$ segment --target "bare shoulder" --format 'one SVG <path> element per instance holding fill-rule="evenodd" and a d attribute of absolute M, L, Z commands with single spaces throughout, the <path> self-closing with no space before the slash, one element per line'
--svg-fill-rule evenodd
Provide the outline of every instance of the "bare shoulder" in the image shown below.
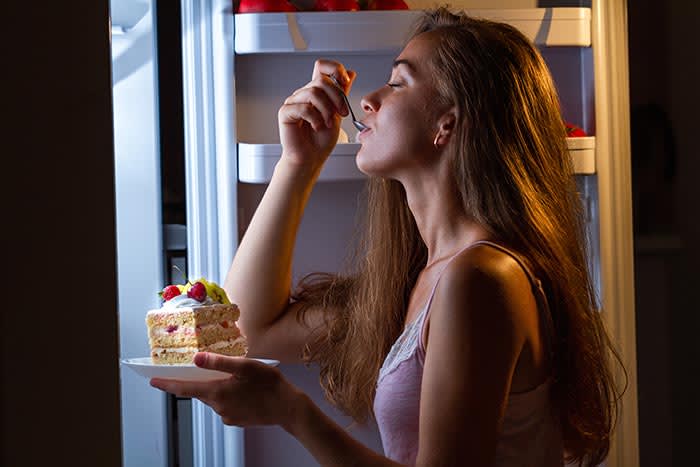
<path fill-rule="evenodd" d="M 431 313 L 431 320 L 433 327 L 437 320 L 450 324 L 473 325 L 482 329 L 497 329 L 510 335 L 519 334 L 527 317 L 528 310 L 535 304 L 529 280 L 524 270 L 513 257 L 502 251 L 487 245 L 479 245 L 462 252 L 449 263 L 443 273 L 435 293 L 435 308 Z"/>
<path fill-rule="evenodd" d="M 455 298 L 465 294 L 472 297 L 481 295 L 479 292 L 489 295 L 496 293 L 503 294 L 517 294 L 530 291 L 530 282 L 525 272 L 518 262 L 510 255 L 500 250 L 487 245 L 478 245 L 462 252 L 454 258 L 446 268 L 441 279 L 442 291 L 450 295 L 456 294 Z"/>
<path fill-rule="evenodd" d="M 474 446 L 466 446 L 469 452 L 485 452 L 486 446 L 493 453 L 508 401 L 508 394 L 533 385 L 529 369 L 525 383 L 515 373 L 528 338 L 527 316 L 531 308 L 532 293 L 527 275 L 516 260 L 506 253 L 487 245 L 479 245 L 464 251 L 452 259 L 444 269 L 437 285 L 424 331 L 425 364 L 421 388 L 420 444 L 419 453 L 440 452 L 446 437 L 457 435 L 454 439 L 458 446 L 465 446 L 465 439 Z"/>

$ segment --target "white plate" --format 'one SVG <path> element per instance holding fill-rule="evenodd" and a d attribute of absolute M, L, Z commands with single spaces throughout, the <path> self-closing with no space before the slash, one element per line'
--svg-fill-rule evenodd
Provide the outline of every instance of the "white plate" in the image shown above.
<path fill-rule="evenodd" d="M 228 377 L 230 374 L 222 372 L 198 367 L 192 363 L 170 364 L 153 364 L 151 357 L 123 359 L 120 362 L 142 376 L 148 378 L 156 378 L 204 381 L 208 380 L 221 379 Z M 253 358 L 249 359 L 256 360 L 272 366 L 277 366 L 280 362 L 276 360 Z"/>

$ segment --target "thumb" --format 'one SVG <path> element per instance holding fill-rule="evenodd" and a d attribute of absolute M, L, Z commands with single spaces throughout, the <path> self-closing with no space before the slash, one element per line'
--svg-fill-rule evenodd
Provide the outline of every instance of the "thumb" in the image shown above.
<path fill-rule="evenodd" d="M 214 353 L 204 352 L 200 352 L 194 355 L 193 361 L 195 365 L 202 368 L 220 371 L 234 374 L 239 371 L 243 363 L 242 358 L 232 357 Z"/>
<path fill-rule="evenodd" d="M 348 88 L 351 86 L 357 76 L 357 73 L 353 70 L 347 70 L 347 74 L 349 79 L 347 83 Z"/>

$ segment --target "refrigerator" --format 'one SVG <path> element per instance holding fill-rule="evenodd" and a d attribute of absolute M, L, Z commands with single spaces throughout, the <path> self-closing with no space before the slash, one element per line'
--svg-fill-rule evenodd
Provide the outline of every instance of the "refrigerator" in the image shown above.
<path fill-rule="evenodd" d="M 267 185 L 280 151 L 276 112 L 286 96 L 309 80 L 315 59 L 322 57 L 338 60 L 359 74 L 348 97 L 353 108 L 360 109 L 360 97 L 385 83 L 392 64 L 419 9 L 433 6 L 429 1 L 416 0 L 404 11 L 317 12 L 235 14 L 230 0 L 181 0 L 182 89 L 184 145 L 185 222 L 164 226 L 159 105 L 159 81 L 171 78 L 158 75 L 157 48 L 168 46 L 157 41 L 155 0 L 111 0 L 112 32 L 120 335 L 120 359 L 149 355 L 144 321 L 146 310 L 159 306 L 158 291 L 168 282 L 181 280 L 171 272 L 175 263 L 191 278 L 203 276 L 222 283 L 237 246 Z M 581 126 L 589 136 L 567 139 L 580 192 L 585 205 L 591 255 L 591 273 L 599 293 L 603 316 L 624 358 L 630 380 L 607 466 L 638 466 L 636 379 L 626 27 L 625 1 L 567 1 L 499 0 L 490 2 L 462 0 L 451 4 L 475 15 L 507 22 L 520 29 L 538 45 L 555 79 L 565 120 Z M 125 467 L 148 466 L 244 467 L 271 466 L 311 466 L 318 465 L 296 440 L 277 427 L 236 428 L 224 426 L 213 412 L 197 401 L 180 400 L 150 388 L 147 381 L 124 367 L 121 371 L 123 460 Z M 336 271 L 342 266 L 362 204 L 359 199 L 365 178 L 354 165 L 356 131 L 348 118 L 341 123 L 351 142 L 338 145 L 326 164 L 306 209 L 295 247 L 294 279 L 312 271 Z M 326 403 L 320 390 L 317 367 L 303 365 L 281 365 L 283 374 L 306 392 L 337 421 L 368 446 L 381 453 L 381 443 L 375 426 L 359 427 Z"/>

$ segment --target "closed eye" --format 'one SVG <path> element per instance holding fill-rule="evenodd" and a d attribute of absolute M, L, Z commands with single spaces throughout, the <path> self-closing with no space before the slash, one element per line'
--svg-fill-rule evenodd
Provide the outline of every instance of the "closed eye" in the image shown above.
<path fill-rule="evenodd" d="M 402 85 L 398 83 L 393 83 L 389 82 L 387 83 L 386 84 L 386 85 L 393 88 L 399 87 Z"/>

